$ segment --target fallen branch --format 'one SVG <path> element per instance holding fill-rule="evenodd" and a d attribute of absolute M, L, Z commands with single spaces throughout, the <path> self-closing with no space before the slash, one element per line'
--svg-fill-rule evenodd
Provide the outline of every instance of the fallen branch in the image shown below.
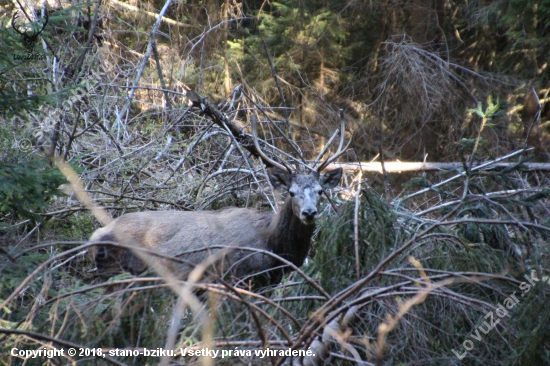
<path fill-rule="evenodd" d="M 242 128 L 228 119 L 226 115 L 217 108 L 217 106 L 210 102 L 200 95 L 192 90 L 188 90 L 186 94 L 193 107 L 199 108 L 203 114 L 210 118 L 212 122 L 219 126 L 222 130 L 227 131 L 231 134 L 238 144 L 244 148 L 257 158 L 263 160 L 253 143 L 252 136 L 244 132 Z M 267 167 L 271 166 L 271 162 L 264 161 Z"/>
<path fill-rule="evenodd" d="M 110 3 L 117 6 L 122 7 L 128 10 L 133 11 L 157 19 L 162 16 L 158 14 L 141 9 L 135 6 L 130 5 L 117 0 L 110 0 Z M 182 23 L 166 17 L 162 17 L 162 21 L 168 24 L 181 27 L 198 28 L 190 24 Z"/>
<path fill-rule="evenodd" d="M 430 162 L 403 162 L 395 161 L 393 162 L 385 162 L 384 166 L 386 173 L 399 173 L 413 171 L 425 171 L 462 170 L 464 164 L 460 162 L 428 163 Z M 381 162 L 353 162 L 351 163 L 333 163 L 328 165 L 326 169 L 329 170 L 341 167 L 347 172 L 354 172 L 358 171 L 382 173 L 383 171 Z M 522 170 L 533 171 L 550 171 L 550 163 L 521 163 Z M 514 167 L 520 163 L 496 163 L 485 169 L 502 169 Z M 473 164 L 473 168 L 477 167 L 486 163 Z"/>

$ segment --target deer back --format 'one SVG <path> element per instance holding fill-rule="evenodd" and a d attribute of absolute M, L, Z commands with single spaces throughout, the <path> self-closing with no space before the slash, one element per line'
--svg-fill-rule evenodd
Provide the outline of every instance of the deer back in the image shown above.
<path fill-rule="evenodd" d="M 168 211 L 142 212 L 126 214 L 115 220 L 105 227 L 97 230 L 89 240 L 94 241 L 110 241 L 151 250 L 169 257 L 181 259 L 187 263 L 176 262 L 167 263 L 168 267 L 179 275 L 184 276 L 196 265 L 206 260 L 208 256 L 226 247 L 233 248 L 242 247 L 266 250 L 269 233 L 269 227 L 274 216 L 273 213 L 244 208 L 227 208 L 217 211 L 206 211 L 190 212 Z M 133 255 L 122 249 L 109 249 L 105 247 L 95 253 L 97 269 L 112 271 L 128 270 L 133 273 L 139 273 L 147 267 Z M 240 264 L 241 272 L 247 272 L 265 268 L 271 260 L 265 256 L 256 256 Z M 221 260 L 218 269 L 224 271 L 235 254 Z M 233 250 L 225 250 L 230 254 Z M 249 252 L 243 256 L 255 253 Z"/>

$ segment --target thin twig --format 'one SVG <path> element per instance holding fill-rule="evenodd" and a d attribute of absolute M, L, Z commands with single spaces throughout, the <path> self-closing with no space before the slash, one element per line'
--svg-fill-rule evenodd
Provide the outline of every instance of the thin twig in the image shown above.
<path fill-rule="evenodd" d="M 356 188 L 357 191 L 355 196 L 354 219 L 354 243 L 355 257 L 356 275 L 356 279 L 359 280 L 361 271 L 360 270 L 359 242 L 359 220 L 360 202 L 360 198 L 362 190 L 361 188 L 362 178 L 362 171 L 360 171 L 357 178 L 358 180 L 358 184 Z"/>
<path fill-rule="evenodd" d="M 128 96 L 127 101 L 120 113 L 121 116 L 124 116 L 129 108 L 135 92 L 145 68 L 148 63 L 151 54 L 153 49 L 153 44 L 159 27 L 162 21 L 163 16 L 167 11 L 171 3 L 171 0 L 166 0 L 165 4 L 159 13 L 157 19 L 154 24 L 150 33 L 150 38 L 147 50 L 143 57 L 141 65 L 138 69 L 133 85 Z"/>
<path fill-rule="evenodd" d="M 268 49 L 267 44 L 263 38 L 262 40 L 262 44 L 267 56 L 271 71 L 273 77 L 277 87 L 279 94 L 281 98 L 282 104 L 285 108 L 283 111 L 284 115 L 285 116 L 284 121 L 287 126 L 287 132 L 290 137 L 291 130 L 290 132 L 290 125 L 288 119 L 288 111 L 286 108 L 286 103 L 283 91 L 279 82 L 279 79 L 277 75 L 271 54 L 270 54 Z"/>

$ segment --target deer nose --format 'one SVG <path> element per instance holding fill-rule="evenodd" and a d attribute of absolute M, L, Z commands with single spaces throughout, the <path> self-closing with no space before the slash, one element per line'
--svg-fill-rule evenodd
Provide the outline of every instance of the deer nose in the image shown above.
<path fill-rule="evenodd" d="M 317 210 L 313 208 L 307 208 L 309 209 L 304 209 L 302 212 L 303 217 L 307 220 L 313 220 L 317 214 Z"/>

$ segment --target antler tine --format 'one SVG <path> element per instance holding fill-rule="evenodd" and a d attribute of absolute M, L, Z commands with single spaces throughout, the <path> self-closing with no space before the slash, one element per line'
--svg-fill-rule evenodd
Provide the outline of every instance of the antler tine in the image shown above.
<path fill-rule="evenodd" d="M 18 13 L 16 11 L 12 19 L 12 27 L 14 30 L 15 31 L 20 34 L 23 35 L 23 33 L 17 29 L 16 22 L 18 17 Z"/>
<path fill-rule="evenodd" d="M 340 119 L 341 123 L 340 130 L 340 141 L 338 149 L 334 155 L 326 160 L 322 163 L 320 165 L 317 169 L 319 173 L 327 166 L 332 162 L 335 160 L 345 152 L 349 146 L 351 142 L 351 139 L 345 147 L 343 147 L 345 138 L 345 122 L 344 113 L 343 109 L 340 109 Z"/>
<path fill-rule="evenodd" d="M 261 149 L 258 142 L 257 129 L 257 120 L 255 115 L 252 115 L 251 120 L 252 131 L 253 137 L 253 142 L 256 149 L 258 153 L 264 162 L 273 165 L 279 169 L 289 171 L 287 172 L 292 173 L 292 169 L 285 163 L 281 164 L 268 157 Z"/>

